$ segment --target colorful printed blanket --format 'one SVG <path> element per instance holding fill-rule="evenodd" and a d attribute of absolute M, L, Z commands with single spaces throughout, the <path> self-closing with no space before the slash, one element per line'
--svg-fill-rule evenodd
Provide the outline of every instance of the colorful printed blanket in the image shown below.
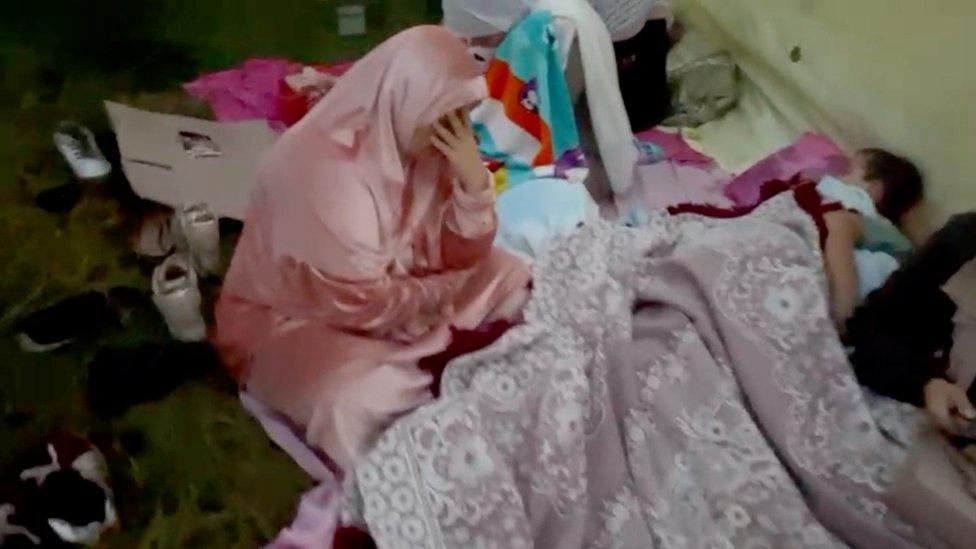
<path fill-rule="evenodd" d="M 532 13 L 512 28 L 498 49 L 487 71 L 489 97 L 471 113 L 483 155 L 495 169 L 501 189 L 537 177 L 553 177 L 583 182 L 587 174 L 586 165 L 580 146 L 579 135 L 550 12 L 540 11 Z"/>

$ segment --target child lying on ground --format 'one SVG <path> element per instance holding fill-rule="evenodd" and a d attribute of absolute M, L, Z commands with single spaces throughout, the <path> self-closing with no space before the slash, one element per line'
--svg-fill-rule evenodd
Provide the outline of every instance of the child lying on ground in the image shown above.
<path fill-rule="evenodd" d="M 852 172 L 842 181 L 831 177 L 824 178 L 816 188 L 826 201 L 840 202 L 843 209 L 824 214 L 828 235 L 824 249 L 825 262 L 831 289 L 831 311 L 839 331 L 844 334 L 846 322 L 868 290 L 878 287 L 898 266 L 898 260 L 909 252 L 912 244 L 898 231 L 906 214 L 921 201 L 923 194 L 922 178 L 918 170 L 910 161 L 880 149 L 864 149 L 855 155 Z M 869 282 L 862 292 L 863 282 Z"/>
<path fill-rule="evenodd" d="M 851 359 L 860 382 L 880 394 L 925 407 L 939 427 L 949 432 L 957 431 L 969 420 L 976 419 L 976 410 L 966 393 L 972 378 L 961 384 L 951 382 L 949 372 L 962 369 L 963 353 L 953 352 L 954 346 L 973 345 L 971 341 L 954 341 L 952 336 L 970 338 L 955 321 L 962 297 L 956 292 L 945 292 L 942 287 L 976 256 L 976 211 L 956 216 L 888 276 L 881 287 L 867 296 L 862 306 L 858 307 L 862 263 L 855 259 L 856 249 L 870 240 L 878 240 L 879 216 L 900 227 L 906 215 L 922 198 L 922 180 L 918 170 L 911 162 L 882 150 L 866 149 L 856 155 L 852 172 L 843 183 L 826 178 L 818 187 L 825 199 L 839 199 L 846 208 L 825 214 L 828 236 L 823 250 L 831 288 L 832 312 L 840 330 L 854 350 Z"/>

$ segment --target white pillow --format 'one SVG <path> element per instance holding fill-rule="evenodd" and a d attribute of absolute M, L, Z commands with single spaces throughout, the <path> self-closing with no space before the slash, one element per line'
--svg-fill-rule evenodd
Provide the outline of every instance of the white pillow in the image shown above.
<path fill-rule="evenodd" d="M 526 181 L 505 191 L 498 197 L 496 205 L 499 221 L 495 244 L 510 251 L 535 258 L 551 243 L 553 238 L 569 234 L 581 224 L 599 218 L 599 208 L 582 183 L 550 178 Z"/>

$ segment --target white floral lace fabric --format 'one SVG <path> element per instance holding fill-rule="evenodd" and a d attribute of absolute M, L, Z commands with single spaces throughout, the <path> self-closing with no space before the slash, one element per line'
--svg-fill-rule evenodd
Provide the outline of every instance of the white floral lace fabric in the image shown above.
<path fill-rule="evenodd" d="M 488 348 L 455 360 L 444 374 L 441 399 L 401 419 L 385 433 L 356 471 L 366 521 L 380 548 L 760 547 L 915 546 L 920 535 L 901 522 L 885 503 L 885 489 L 904 456 L 881 432 L 847 362 L 827 314 L 823 273 L 815 226 L 790 196 L 780 196 L 745 218 L 726 220 L 658 214 L 646 227 L 634 229 L 601 222 L 580 229 L 537 260 L 526 322 Z"/>

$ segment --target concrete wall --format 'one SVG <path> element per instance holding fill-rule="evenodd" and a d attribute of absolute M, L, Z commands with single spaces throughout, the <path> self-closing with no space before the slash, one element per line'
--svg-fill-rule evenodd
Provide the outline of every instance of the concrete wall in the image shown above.
<path fill-rule="evenodd" d="M 746 73 L 774 106 L 779 125 L 785 124 L 795 133 L 805 129 L 819 129 L 848 147 L 881 146 L 902 153 L 916 161 L 927 177 L 929 202 L 926 218 L 937 223 L 952 213 L 976 207 L 976 7 L 973 0 L 679 0 L 680 10 L 686 20 L 736 55 Z"/>

